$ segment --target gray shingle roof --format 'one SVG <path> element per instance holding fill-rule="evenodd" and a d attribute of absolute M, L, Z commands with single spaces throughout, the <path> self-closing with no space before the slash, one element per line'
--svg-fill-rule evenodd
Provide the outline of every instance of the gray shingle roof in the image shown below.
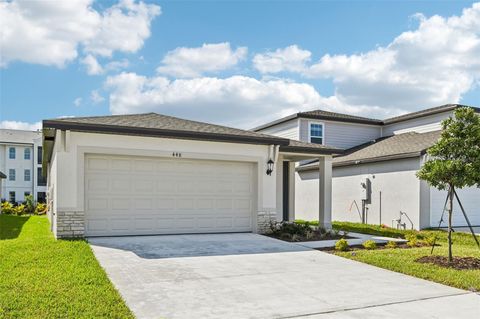
<path fill-rule="evenodd" d="M 383 161 L 403 158 L 416 157 L 421 155 L 440 138 L 441 131 L 435 131 L 431 132 L 423 133 L 410 132 L 377 139 L 377 140 L 355 147 L 345 151 L 345 155 L 337 156 L 333 159 L 333 167 L 343 166 L 347 166 L 356 164 Z M 299 168 L 299 170 L 303 170 L 315 168 L 318 165 L 315 163 L 310 163 Z"/>
<path fill-rule="evenodd" d="M 293 151 L 300 146 L 288 139 L 256 132 L 190 120 L 153 113 L 146 113 L 144 114 L 114 115 L 106 116 L 80 117 L 53 119 L 43 121 L 43 127 L 69 130 L 102 133 L 108 133 L 175 138 L 216 141 L 261 144 L 273 144 L 287 147 Z M 302 143 L 301 148 L 304 149 L 308 148 L 311 152 L 324 153 L 339 153 L 339 149 L 308 143 Z"/>
<path fill-rule="evenodd" d="M 402 115 L 385 119 L 382 124 L 390 124 L 403 121 L 405 120 L 412 119 L 444 112 L 451 111 L 457 108 L 462 107 L 467 107 L 466 105 L 456 104 L 447 104 L 440 106 L 426 109 L 415 112 L 409 113 Z M 476 112 L 480 112 L 480 108 L 472 107 Z"/>

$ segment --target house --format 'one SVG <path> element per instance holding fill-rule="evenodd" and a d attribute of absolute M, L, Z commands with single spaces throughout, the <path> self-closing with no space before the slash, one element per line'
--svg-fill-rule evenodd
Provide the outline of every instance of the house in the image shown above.
<path fill-rule="evenodd" d="M 13 203 L 19 203 L 24 201 L 27 195 L 32 195 L 35 201 L 45 202 L 46 196 L 46 180 L 43 176 L 42 169 L 42 133 L 39 131 L 28 131 L 22 130 L 0 129 L 0 171 L 4 172 L 7 176 L 1 188 L 1 198 L 9 201 Z"/>
<path fill-rule="evenodd" d="M 323 144 L 346 149 L 345 153 L 333 158 L 332 207 L 332 220 L 364 222 L 375 224 L 385 224 L 392 227 L 413 228 L 419 229 L 438 226 L 442 215 L 447 193 L 431 187 L 415 175 L 426 159 L 426 150 L 439 139 L 441 127 L 441 121 L 453 115 L 454 110 L 463 105 L 449 104 L 383 120 L 365 118 L 318 110 L 309 112 L 297 113 L 253 129 L 253 131 L 315 143 Z M 295 219 L 315 220 L 318 199 L 317 164 L 313 162 L 303 162 L 296 167 L 296 193 Z M 457 191 L 472 224 L 480 226 L 480 188 L 472 187 Z M 457 226 L 466 226 L 466 222 L 457 204 L 452 222 Z M 446 226 L 445 217 L 442 226 Z"/>
<path fill-rule="evenodd" d="M 316 218 L 327 228 L 331 222 L 331 182 L 332 156 L 342 151 L 337 148 L 244 130 L 182 119 L 153 113 L 141 114 L 53 119 L 43 121 L 44 168 L 47 173 L 49 217 L 56 238 L 66 237 L 229 232 L 262 232 L 271 220 L 293 219 L 295 191 L 295 163 L 307 160 L 317 160 L 319 193 Z"/>
<path fill-rule="evenodd" d="M 4 173 L 0 171 L 0 197 L 1 199 L 3 195 L 2 193 L 2 189 L 3 179 L 7 178 L 6 177 L 6 175 Z M 1 212 L 1 206 L 0 208 L 0 214 Z"/>

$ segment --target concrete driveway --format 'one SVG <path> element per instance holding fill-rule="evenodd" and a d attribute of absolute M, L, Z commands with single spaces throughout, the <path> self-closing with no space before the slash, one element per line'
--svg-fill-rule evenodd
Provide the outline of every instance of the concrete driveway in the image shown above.
<path fill-rule="evenodd" d="M 353 318 L 476 318 L 480 312 L 480 295 L 385 270 L 293 244 L 254 234 L 215 234 L 207 235 L 141 236 L 137 237 L 93 238 L 89 241 L 98 260 L 137 318 Z"/>

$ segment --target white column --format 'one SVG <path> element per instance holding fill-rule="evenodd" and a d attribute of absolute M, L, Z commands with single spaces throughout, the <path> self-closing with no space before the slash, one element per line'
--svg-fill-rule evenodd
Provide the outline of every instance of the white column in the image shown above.
<path fill-rule="evenodd" d="M 289 162 L 289 221 L 293 222 L 295 219 L 295 170 L 296 166 L 295 165 L 296 163 L 292 161 L 293 162 Z"/>
<path fill-rule="evenodd" d="M 332 216 L 331 212 L 332 200 L 332 156 L 327 156 L 319 158 L 319 226 L 329 229 L 331 228 Z"/>

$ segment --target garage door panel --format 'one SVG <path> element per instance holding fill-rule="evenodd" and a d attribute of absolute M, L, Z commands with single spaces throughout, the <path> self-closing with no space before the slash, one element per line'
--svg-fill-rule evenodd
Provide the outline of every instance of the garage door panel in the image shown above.
<path fill-rule="evenodd" d="M 254 200 L 254 165 L 250 163 L 175 159 L 96 155 L 87 155 L 85 168 L 86 236 L 184 233 L 207 232 L 252 231 L 252 212 Z"/>

